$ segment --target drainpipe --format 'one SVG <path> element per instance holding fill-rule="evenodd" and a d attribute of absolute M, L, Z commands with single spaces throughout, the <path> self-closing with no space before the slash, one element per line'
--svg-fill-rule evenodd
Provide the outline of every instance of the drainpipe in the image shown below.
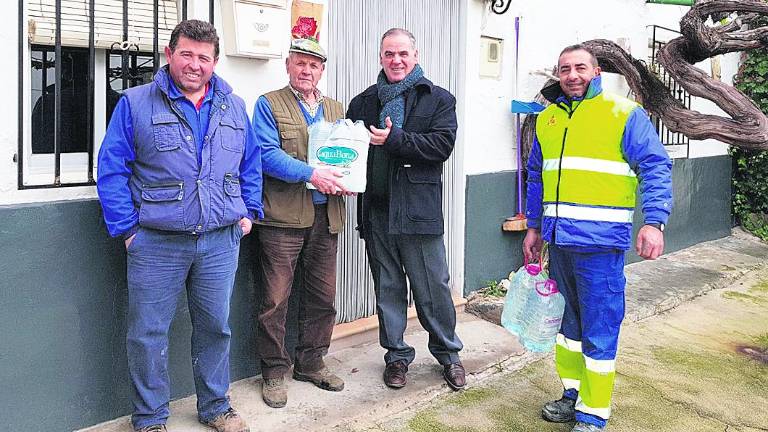
<path fill-rule="evenodd" d="M 695 2 L 695 0 L 646 0 L 646 3 L 659 4 L 675 5 L 686 6 L 693 6 Z"/>

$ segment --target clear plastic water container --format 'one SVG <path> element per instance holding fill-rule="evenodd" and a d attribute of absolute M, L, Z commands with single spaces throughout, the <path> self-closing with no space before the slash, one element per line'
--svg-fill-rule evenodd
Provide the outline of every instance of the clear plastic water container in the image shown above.
<path fill-rule="evenodd" d="M 507 291 L 501 317 L 501 323 L 508 331 L 520 338 L 524 327 L 524 313 L 527 308 L 526 304 L 537 283 L 545 283 L 548 279 L 547 273 L 543 269 L 541 263 L 528 263 L 527 258 L 524 265 L 509 277 L 510 282 L 510 286 Z"/>
<path fill-rule="evenodd" d="M 549 279 L 543 282 L 537 282 L 529 294 L 522 316 L 522 328 L 521 342 L 528 351 L 537 352 L 547 352 L 552 350 L 561 326 L 565 303 L 564 297 L 560 293 L 554 280 Z"/>

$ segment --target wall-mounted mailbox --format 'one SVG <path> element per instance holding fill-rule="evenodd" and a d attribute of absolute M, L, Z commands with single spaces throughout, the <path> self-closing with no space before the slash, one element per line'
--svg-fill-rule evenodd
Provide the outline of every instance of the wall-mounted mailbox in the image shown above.
<path fill-rule="evenodd" d="M 225 39 L 225 51 L 227 55 L 267 59 L 281 57 L 283 50 L 289 45 L 289 23 L 284 0 L 265 0 L 261 1 L 239 0 L 223 0 L 222 5 Z"/>

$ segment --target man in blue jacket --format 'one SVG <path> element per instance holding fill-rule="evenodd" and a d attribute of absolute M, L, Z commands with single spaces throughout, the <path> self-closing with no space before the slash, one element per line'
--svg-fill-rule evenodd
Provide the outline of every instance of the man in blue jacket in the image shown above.
<path fill-rule="evenodd" d="M 152 83 L 126 90 L 114 111 L 99 153 L 97 188 L 110 236 L 124 239 L 127 255 L 128 306 L 127 354 L 134 409 L 131 422 L 136 431 L 164 432 L 169 410 L 170 385 L 167 369 L 168 333 L 179 295 L 186 289 L 192 323 L 192 359 L 199 421 L 221 432 L 244 432 L 249 430 L 245 422 L 230 405 L 228 396 L 230 331 L 228 319 L 241 238 L 250 232 L 253 220 L 262 217 L 260 153 L 242 99 L 234 95 L 230 86 L 213 72 L 219 53 L 219 40 L 214 27 L 206 22 L 191 20 L 181 22 L 173 31 L 165 53 L 168 65 L 159 70 Z"/>
<path fill-rule="evenodd" d="M 463 346 L 455 332 L 456 316 L 449 286 L 449 276 L 443 239 L 444 224 L 442 209 L 442 166 L 453 151 L 457 127 L 454 96 L 426 79 L 419 64 L 415 38 L 405 29 L 393 28 L 383 35 L 380 48 L 380 62 L 382 66 L 377 82 L 351 101 L 347 115 L 351 120 L 362 120 L 371 129 L 371 146 L 368 158 L 366 191 L 358 200 L 357 216 L 360 233 L 364 239 L 373 276 L 380 330 L 380 343 L 386 350 L 383 380 L 390 388 L 401 388 L 406 385 L 406 373 L 416 351 L 403 340 L 407 320 L 408 294 L 407 275 L 420 323 L 429 333 L 429 350 L 443 367 L 443 377 L 454 391 L 465 386 L 465 373 L 458 354 Z"/>
<path fill-rule="evenodd" d="M 564 388 L 562 398 L 544 405 L 542 416 L 549 422 L 576 422 L 573 432 L 598 431 L 604 429 L 610 415 L 619 329 L 624 316 L 624 254 L 631 245 L 632 224 L 638 186 L 640 192 L 644 222 L 637 235 L 636 252 L 645 259 L 656 259 L 664 251 L 663 231 L 672 207 L 671 162 L 644 110 L 634 101 L 602 91 L 600 71 L 596 57 L 585 46 L 573 45 L 561 51 L 558 63 L 559 83 L 541 91 L 553 103 L 537 117 L 535 139 L 528 163 L 527 204 L 528 231 L 523 246 L 524 255 L 530 260 L 538 257 L 544 239 L 549 243 L 550 271 L 566 301 L 564 316 L 556 347 L 556 366 Z"/>

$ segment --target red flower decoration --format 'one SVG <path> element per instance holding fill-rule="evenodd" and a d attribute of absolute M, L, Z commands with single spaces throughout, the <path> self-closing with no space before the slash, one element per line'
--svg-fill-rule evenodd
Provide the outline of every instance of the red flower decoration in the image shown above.
<path fill-rule="evenodd" d="M 299 17 L 295 25 L 292 29 L 292 37 L 299 39 L 316 39 L 317 23 L 315 19 L 311 17 Z"/>

